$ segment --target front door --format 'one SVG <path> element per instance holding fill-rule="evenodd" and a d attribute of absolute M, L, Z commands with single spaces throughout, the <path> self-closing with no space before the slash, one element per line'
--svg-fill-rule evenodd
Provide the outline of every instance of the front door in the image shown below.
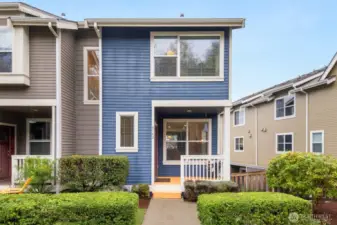
<path fill-rule="evenodd" d="M 11 175 L 11 157 L 14 153 L 15 146 L 14 144 L 15 140 L 14 131 L 14 127 L 10 126 L 0 125 L 0 180 L 9 179 L 10 179 Z"/>

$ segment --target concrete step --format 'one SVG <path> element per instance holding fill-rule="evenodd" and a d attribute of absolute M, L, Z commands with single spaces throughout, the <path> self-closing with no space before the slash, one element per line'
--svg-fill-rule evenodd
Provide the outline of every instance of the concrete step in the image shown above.
<path fill-rule="evenodd" d="M 181 186 L 176 184 L 153 184 L 155 185 L 151 185 L 151 191 L 154 192 L 161 192 L 176 193 L 181 192 Z"/>
<path fill-rule="evenodd" d="M 181 192 L 153 192 L 153 198 L 156 199 L 180 199 L 181 197 Z"/>

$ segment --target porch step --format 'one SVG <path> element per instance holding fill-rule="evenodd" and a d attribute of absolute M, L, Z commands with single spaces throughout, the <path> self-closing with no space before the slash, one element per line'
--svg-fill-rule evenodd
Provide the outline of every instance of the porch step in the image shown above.
<path fill-rule="evenodd" d="M 153 192 L 153 198 L 156 199 L 180 199 L 181 197 L 181 192 Z"/>
<path fill-rule="evenodd" d="M 181 187 L 179 183 L 179 185 L 175 184 L 156 184 L 156 183 L 153 185 L 151 185 L 151 191 L 154 192 L 159 192 L 164 193 L 162 192 L 169 193 L 176 193 L 181 192 Z"/>

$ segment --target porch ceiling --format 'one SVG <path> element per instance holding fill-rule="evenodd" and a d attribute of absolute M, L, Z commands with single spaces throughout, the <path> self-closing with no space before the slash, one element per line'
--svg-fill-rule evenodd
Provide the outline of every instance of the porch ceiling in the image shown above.
<path fill-rule="evenodd" d="M 156 112 L 162 114 L 187 114 L 198 113 L 216 114 L 221 112 L 225 109 L 222 107 L 159 107 L 155 108 Z"/>
<path fill-rule="evenodd" d="M 51 115 L 51 107 L 43 106 L 32 107 L 22 106 L 2 106 L 1 109 L 1 111 L 11 112 L 20 113 L 30 114 L 32 117 L 36 117 L 36 115 L 42 115 L 40 114 L 47 115 Z"/>

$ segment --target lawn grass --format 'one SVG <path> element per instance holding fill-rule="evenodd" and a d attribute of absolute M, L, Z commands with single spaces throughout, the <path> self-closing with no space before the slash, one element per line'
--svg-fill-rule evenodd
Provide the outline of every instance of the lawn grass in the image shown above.
<path fill-rule="evenodd" d="M 137 214 L 136 221 L 136 225 L 141 225 L 143 223 L 144 217 L 146 210 L 147 209 L 140 209 L 139 207 Z"/>

